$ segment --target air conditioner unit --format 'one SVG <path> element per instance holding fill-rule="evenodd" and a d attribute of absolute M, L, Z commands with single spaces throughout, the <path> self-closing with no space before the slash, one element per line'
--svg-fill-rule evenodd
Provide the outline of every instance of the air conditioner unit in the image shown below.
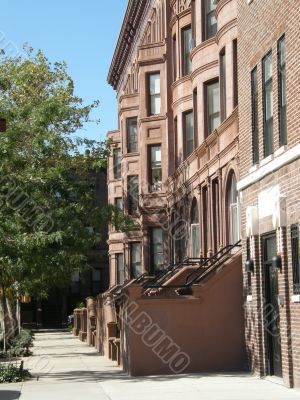
<path fill-rule="evenodd" d="M 280 227 L 285 227 L 287 224 L 286 205 L 286 197 L 280 196 L 276 199 L 273 213 L 272 220 L 274 229 L 276 229 Z"/>
<path fill-rule="evenodd" d="M 248 206 L 246 212 L 246 233 L 247 237 L 248 237 L 260 234 L 259 233 L 258 212 L 258 208 L 255 206 Z"/>

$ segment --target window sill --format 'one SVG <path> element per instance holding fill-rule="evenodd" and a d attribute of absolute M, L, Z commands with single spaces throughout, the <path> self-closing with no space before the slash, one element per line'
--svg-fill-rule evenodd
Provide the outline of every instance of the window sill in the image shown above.
<path fill-rule="evenodd" d="M 278 157 L 284 153 L 287 149 L 287 146 L 285 145 L 283 146 L 282 146 L 277 150 L 275 151 L 274 156 L 274 157 Z"/>
<path fill-rule="evenodd" d="M 272 153 L 271 155 L 268 156 L 261 161 L 260 162 L 260 167 L 264 166 L 273 160 L 274 157 Z"/>
<path fill-rule="evenodd" d="M 249 169 L 249 173 L 255 172 L 259 167 L 259 166 L 260 165 L 256 164 L 254 165 Z"/>
<path fill-rule="evenodd" d="M 291 298 L 291 302 L 294 303 L 300 303 L 300 294 L 298 295 L 293 295 Z"/>

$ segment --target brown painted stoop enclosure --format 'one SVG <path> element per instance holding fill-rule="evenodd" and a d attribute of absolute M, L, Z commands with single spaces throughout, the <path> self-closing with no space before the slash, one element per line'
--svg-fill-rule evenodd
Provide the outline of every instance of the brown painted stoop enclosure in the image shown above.
<path fill-rule="evenodd" d="M 99 295 L 97 301 L 97 334 L 96 347 L 100 354 L 118 362 L 120 366 L 132 376 L 176 373 L 240 371 L 247 369 L 244 334 L 243 299 L 241 260 L 241 250 L 238 246 L 229 246 L 210 259 L 198 261 L 185 261 L 189 266 L 182 265 L 173 267 L 156 277 L 145 275 L 124 285 L 117 285 L 105 294 Z"/>

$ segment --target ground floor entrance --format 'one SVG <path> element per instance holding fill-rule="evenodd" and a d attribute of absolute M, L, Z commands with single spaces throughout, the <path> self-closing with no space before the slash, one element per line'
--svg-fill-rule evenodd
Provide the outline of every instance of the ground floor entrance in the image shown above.
<path fill-rule="evenodd" d="M 277 253 L 276 234 L 274 233 L 263 237 L 263 248 L 265 284 L 265 325 L 266 339 L 267 355 L 268 371 L 269 375 L 274 375 L 282 378 L 281 340 L 280 331 L 279 304 L 278 281 L 278 268 L 274 264 L 274 258 L 276 258 Z"/>

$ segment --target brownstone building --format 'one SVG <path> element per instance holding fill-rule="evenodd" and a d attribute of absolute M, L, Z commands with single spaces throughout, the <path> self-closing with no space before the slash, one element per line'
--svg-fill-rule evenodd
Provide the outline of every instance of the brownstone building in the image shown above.
<path fill-rule="evenodd" d="M 297 119 L 299 112 L 299 87 L 300 71 L 299 46 L 299 23 L 300 11 L 299 2 L 280 0 L 250 1 L 238 0 L 238 34 L 239 108 L 240 146 L 239 159 L 240 179 L 238 187 L 240 193 L 242 234 L 243 238 L 243 258 L 246 263 L 245 284 L 248 293 L 245 307 L 247 348 L 251 369 L 262 376 L 273 375 L 283 379 L 287 386 L 300 386 L 300 301 L 299 258 L 299 205 L 300 129 Z"/>
<path fill-rule="evenodd" d="M 107 80 L 117 92 L 119 117 L 118 130 L 107 133 L 113 142 L 109 161 L 108 192 L 109 203 L 114 204 L 132 217 L 137 228 L 127 233 L 116 232 L 112 226 L 109 233 L 110 290 L 97 298 L 97 329 L 96 346 L 100 353 L 114 359 L 132 375 L 184 372 L 234 371 L 248 369 L 261 376 L 273 376 L 290 386 L 300 386 L 299 353 L 299 316 L 300 290 L 298 220 L 299 135 L 297 101 L 299 73 L 298 38 L 299 7 L 295 1 L 259 0 L 129 0 L 128 5 Z"/>
<path fill-rule="evenodd" d="M 239 178 L 238 155 L 237 9 L 235 0 L 216 2 L 212 0 L 161 0 L 139 1 L 129 0 L 128 5 L 107 80 L 117 91 L 119 117 L 118 130 L 107 133 L 112 145 L 108 176 L 109 203 L 117 205 L 135 221 L 137 229 L 126 233 L 116 232 L 112 226 L 109 233 L 110 283 L 111 287 L 106 294 L 98 296 L 98 314 L 97 347 L 100 353 L 117 360 L 124 369 L 135 375 L 172 372 L 233 371 L 247 368 L 244 334 L 242 266 L 240 238 L 237 182 Z M 141 315 L 151 324 L 144 329 L 131 323 L 132 317 L 128 309 L 128 303 Z M 155 326 L 161 334 L 151 346 L 145 337 Z"/>

